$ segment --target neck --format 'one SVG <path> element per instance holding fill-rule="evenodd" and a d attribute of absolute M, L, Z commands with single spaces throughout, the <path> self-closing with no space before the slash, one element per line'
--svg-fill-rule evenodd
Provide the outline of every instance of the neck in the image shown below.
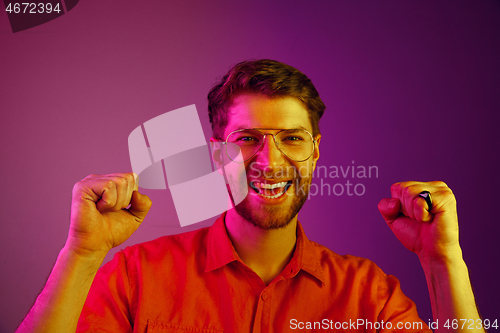
<path fill-rule="evenodd" d="M 233 209 L 227 212 L 225 220 L 226 228 L 229 236 L 236 251 L 243 262 L 262 278 L 263 282 L 267 285 L 283 270 L 290 260 L 294 252 L 296 241 L 297 216 L 286 227 L 278 229 L 265 230 L 255 226 L 243 218 Z"/>

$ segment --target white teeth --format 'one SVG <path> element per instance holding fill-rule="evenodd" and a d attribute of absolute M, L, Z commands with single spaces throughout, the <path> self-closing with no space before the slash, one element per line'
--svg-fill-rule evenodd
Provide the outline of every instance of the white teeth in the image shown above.
<path fill-rule="evenodd" d="M 261 193 L 259 193 L 259 195 L 264 197 L 267 198 L 272 199 L 277 198 L 284 194 L 286 192 L 284 191 L 280 193 L 272 196 L 268 196 Z"/>
<path fill-rule="evenodd" d="M 280 187 L 283 187 L 287 185 L 287 182 L 282 182 L 274 184 L 270 184 L 264 183 L 254 182 L 253 185 L 257 188 L 272 189 Z"/>
<path fill-rule="evenodd" d="M 283 182 L 272 184 L 256 182 L 252 182 L 251 185 L 254 189 L 267 189 L 267 190 L 279 188 L 283 190 L 279 193 L 274 195 L 266 195 L 260 191 L 256 190 L 257 194 L 268 199 L 273 199 L 277 198 L 281 196 L 286 192 L 285 187 L 290 182 Z"/>

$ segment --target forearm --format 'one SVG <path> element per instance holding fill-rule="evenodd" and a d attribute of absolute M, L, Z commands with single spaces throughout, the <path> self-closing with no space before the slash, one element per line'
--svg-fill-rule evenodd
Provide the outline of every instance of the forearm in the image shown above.
<path fill-rule="evenodd" d="M 44 288 L 38 297 L 35 303 L 26 317 L 16 332 L 75 332 L 79 317 L 95 275 L 101 264 L 104 258 L 104 255 L 83 256 L 71 251 L 68 247 L 64 247 L 60 252 L 55 265 Z"/>
<path fill-rule="evenodd" d="M 429 291 L 433 314 L 434 322 L 438 322 L 437 328 L 436 332 L 484 332 L 480 325 L 481 321 L 476 305 L 470 281 L 467 267 L 462 257 L 462 253 L 459 249 L 454 255 L 445 260 L 420 260 L 425 274 Z M 443 326 L 448 322 L 449 328 Z M 452 325 L 454 320 L 457 325 Z"/>

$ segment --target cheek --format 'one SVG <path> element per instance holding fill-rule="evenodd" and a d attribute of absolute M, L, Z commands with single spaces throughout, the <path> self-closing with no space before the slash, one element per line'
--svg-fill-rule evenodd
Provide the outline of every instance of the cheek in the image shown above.
<path fill-rule="evenodd" d="M 245 162 L 245 168 L 247 177 L 252 178 L 260 178 L 262 174 L 262 171 L 258 168 L 255 165 L 255 163 L 251 163 Z"/>
<path fill-rule="evenodd" d="M 307 161 L 296 165 L 295 164 L 296 173 L 297 171 L 297 176 L 300 178 L 308 178 L 312 176 L 314 169 L 315 166 L 314 163 L 309 161 L 308 163 Z"/>

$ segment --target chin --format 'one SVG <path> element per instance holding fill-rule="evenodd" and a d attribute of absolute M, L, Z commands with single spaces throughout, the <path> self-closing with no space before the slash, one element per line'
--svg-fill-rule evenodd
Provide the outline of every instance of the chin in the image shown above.
<path fill-rule="evenodd" d="M 265 230 L 271 230 L 285 228 L 293 221 L 304 204 L 308 196 L 311 179 L 310 177 L 307 178 L 302 178 L 300 183 L 304 183 L 303 187 L 292 186 L 292 197 L 288 197 L 286 201 L 278 205 L 270 205 L 260 204 L 250 195 L 247 197 L 235 207 L 235 212 L 250 223 L 259 228 Z M 306 188 L 308 191 L 295 191 L 296 188 Z"/>

